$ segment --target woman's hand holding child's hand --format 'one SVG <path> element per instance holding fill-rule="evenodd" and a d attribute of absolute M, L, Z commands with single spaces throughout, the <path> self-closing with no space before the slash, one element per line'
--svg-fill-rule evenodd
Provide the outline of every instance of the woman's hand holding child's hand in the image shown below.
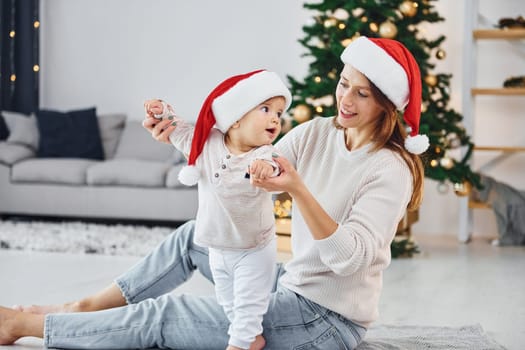
<path fill-rule="evenodd" d="M 290 163 L 285 157 L 274 157 L 274 161 L 278 163 L 281 171 L 278 176 L 262 178 L 251 178 L 251 181 L 254 186 L 262 188 L 269 192 L 288 192 L 292 197 L 297 192 L 304 188 L 304 183 L 294 167 Z"/>

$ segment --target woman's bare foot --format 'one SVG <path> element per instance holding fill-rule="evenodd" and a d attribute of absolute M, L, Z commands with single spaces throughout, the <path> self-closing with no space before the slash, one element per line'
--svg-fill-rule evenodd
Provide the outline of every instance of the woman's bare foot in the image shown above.
<path fill-rule="evenodd" d="M 43 337 L 44 319 L 44 315 L 36 315 L 24 313 L 0 306 L 0 345 L 8 345 L 12 344 L 20 338 L 26 336 Z"/>
<path fill-rule="evenodd" d="M 72 303 L 67 303 L 59 305 L 27 305 L 29 306 L 21 305 L 16 305 L 11 308 L 14 310 L 27 313 L 38 314 L 61 313 L 66 313 L 88 311 L 86 310 L 82 310 L 83 307 L 85 308 L 85 304 L 84 307 L 81 302 L 70 302 Z"/>
<path fill-rule="evenodd" d="M 79 301 L 56 305 L 47 305 L 13 306 L 13 309 L 21 312 L 35 314 L 43 315 L 51 313 L 65 313 L 80 312 L 97 311 L 126 305 L 127 303 L 119 287 L 114 283 L 108 286 L 108 287 L 93 295 L 85 298 Z"/>

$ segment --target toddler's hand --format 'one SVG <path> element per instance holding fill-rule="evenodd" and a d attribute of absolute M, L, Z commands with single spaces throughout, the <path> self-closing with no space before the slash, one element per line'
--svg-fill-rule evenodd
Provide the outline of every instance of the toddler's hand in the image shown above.
<path fill-rule="evenodd" d="M 145 101 L 144 105 L 147 117 L 153 117 L 160 120 L 165 119 L 173 120 L 175 116 L 174 110 L 172 106 L 165 102 L 159 99 L 149 100 Z"/>
<path fill-rule="evenodd" d="M 144 103 L 144 107 L 146 115 L 146 117 L 154 117 L 163 113 L 164 105 L 163 106 L 163 101 L 158 99 L 149 99 L 151 100 L 146 100 Z"/>
<path fill-rule="evenodd" d="M 251 165 L 250 166 L 250 181 L 252 182 L 255 180 L 262 180 L 271 177 L 271 176 L 274 172 L 274 168 L 271 164 L 264 160 L 259 159 L 254 161 L 253 161 Z"/>

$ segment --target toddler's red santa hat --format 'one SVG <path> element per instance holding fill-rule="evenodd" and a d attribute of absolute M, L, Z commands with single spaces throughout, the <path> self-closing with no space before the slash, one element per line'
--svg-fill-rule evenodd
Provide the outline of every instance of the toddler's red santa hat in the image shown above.
<path fill-rule="evenodd" d="M 210 133 L 212 127 L 219 129 L 222 133 L 226 133 L 230 127 L 247 113 L 261 103 L 273 97 L 281 96 L 285 98 L 286 103 L 285 110 L 290 106 L 292 98 L 290 92 L 276 73 L 264 70 L 257 70 L 248 73 L 230 77 L 222 82 L 208 95 L 201 108 L 195 127 L 187 166 L 183 168 L 179 174 L 180 183 L 190 186 L 196 184 L 200 177 L 200 173 L 196 165 L 196 161 L 202 151 Z"/>
<path fill-rule="evenodd" d="M 346 47 L 340 57 L 343 62 L 352 66 L 363 74 L 381 90 L 399 110 L 404 110 L 403 118 L 410 130 L 408 136 L 405 140 L 405 149 L 414 154 L 422 154 L 429 146 L 429 138 L 425 135 L 418 135 L 421 110 L 421 99 L 422 91 L 420 71 L 416 61 L 408 49 L 399 42 L 391 39 L 375 38 L 369 38 L 361 36 Z"/>

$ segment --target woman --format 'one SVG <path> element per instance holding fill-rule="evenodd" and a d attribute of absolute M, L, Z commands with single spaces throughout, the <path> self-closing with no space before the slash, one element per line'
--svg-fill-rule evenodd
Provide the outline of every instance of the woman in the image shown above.
<path fill-rule="evenodd" d="M 275 159 L 283 169 L 280 176 L 264 180 L 252 178 L 254 185 L 273 191 L 288 191 L 293 198 L 292 229 L 293 259 L 284 267 L 280 267 L 274 293 L 263 321 L 265 349 L 353 349 L 361 342 L 369 326 L 378 316 L 378 302 L 382 284 L 382 272 L 390 263 L 390 245 L 398 223 L 407 208 L 416 208 L 421 202 L 423 182 L 423 167 L 417 155 L 428 147 L 428 138 L 418 134 L 421 98 L 421 78 L 416 62 L 406 48 L 397 41 L 361 37 L 348 46 L 341 56 L 344 65 L 336 92 L 338 115 L 332 118 L 318 118 L 292 129 L 276 146 L 283 155 Z M 102 292 L 78 302 L 59 306 L 22 308 L 24 312 L 0 308 L 0 344 L 10 344 L 22 336 L 42 336 L 47 347 L 100 349 L 164 347 L 178 349 L 226 349 L 228 319 L 213 297 L 174 296 L 166 294 L 188 279 L 196 268 L 210 279 L 207 250 L 193 243 L 193 221 L 181 227 L 149 255 Z M 174 128 L 169 120 L 158 122 L 149 110 L 143 124 L 158 141 L 166 142 Z M 411 130 L 408 138 L 395 109 L 405 109 L 403 119 Z"/>

